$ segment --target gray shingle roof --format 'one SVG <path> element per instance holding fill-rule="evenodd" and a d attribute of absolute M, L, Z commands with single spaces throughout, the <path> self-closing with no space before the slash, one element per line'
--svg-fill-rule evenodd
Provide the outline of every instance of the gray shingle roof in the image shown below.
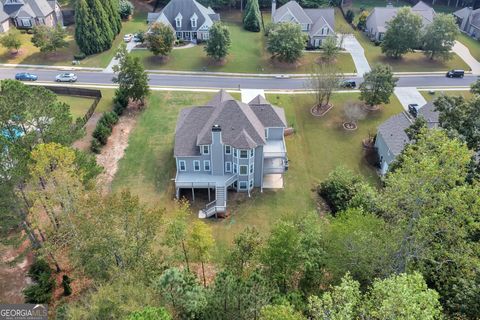
<path fill-rule="evenodd" d="M 10 5 L 4 5 L 5 1 L 0 1 L 0 21 L 6 21 L 5 16 L 7 15 L 12 18 L 19 17 L 33 17 L 31 18 L 40 17 L 45 17 L 51 14 L 54 10 L 55 3 L 53 0 L 51 5 L 47 0 L 23 0 L 23 2 L 18 4 Z"/>
<path fill-rule="evenodd" d="M 383 138 L 388 147 L 393 154 L 395 156 L 399 155 L 403 150 L 405 146 L 409 143 L 409 139 L 405 132 L 405 130 L 412 124 L 410 120 L 406 114 L 403 112 L 399 114 L 391 117 L 379 126 L 378 132 Z"/>
<path fill-rule="evenodd" d="M 439 112 L 435 111 L 435 107 L 433 103 L 429 102 L 420 108 L 418 112 L 418 116 L 422 116 L 427 122 L 429 128 L 434 128 L 438 126 L 439 122 Z"/>
<path fill-rule="evenodd" d="M 211 8 L 207 8 L 202 5 L 194 0 L 171 0 L 163 9 L 160 13 L 159 16 L 163 13 L 171 25 L 175 30 L 184 31 L 196 31 L 207 21 L 215 21 L 220 20 L 220 16 L 214 12 Z M 175 19 L 180 12 L 182 19 L 182 24 L 180 28 L 176 28 L 176 24 Z M 191 21 L 191 17 L 195 14 L 197 17 L 197 27 L 192 29 Z M 154 18 L 151 15 L 150 18 Z"/>
<path fill-rule="evenodd" d="M 177 120 L 177 124 L 175 132 L 175 137 L 174 156 L 192 156 L 199 155 L 199 150 L 198 145 L 211 144 L 211 129 L 213 125 L 219 125 L 222 130 L 222 139 L 223 143 L 239 149 L 249 149 L 266 143 L 265 136 L 265 127 L 286 127 L 285 115 L 283 109 L 270 105 L 263 97 L 261 99 L 257 97 L 251 101 L 263 102 L 266 104 L 254 105 L 250 105 L 237 101 L 222 89 L 218 94 L 209 101 L 206 106 L 192 107 L 181 110 Z"/>
<path fill-rule="evenodd" d="M 307 15 L 303 9 L 297 2 L 292 0 L 280 7 L 276 10 L 274 15 L 272 18 L 274 22 L 278 22 L 286 13 L 291 12 L 293 16 L 297 19 L 298 23 L 305 24 L 310 24 L 313 22 L 312 21 L 308 15 Z"/>
<path fill-rule="evenodd" d="M 314 35 L 326 24 L 330 27 L 333 32 L 335 24 L 334 12 L 334 8 L 324 8 L 322 9 L 304 9 L 305 12 L 310 18 L 313 22 L 311 29 L 309 30 L 309 34 Z"/>
<path fill-rule="evenodd" d="M 375 25 L 380 32 L 385 32 L 387 28 L 387 22 L 391 20 L 394 16 L 395 17 L 399 8 L 397 7 L 375 7 L 368 17 L 367 19 Z M 412 12 L 416 13 L 422 17 L 422 21 L 424 26 L 432 22 L 435 15 L 435 10 L 423 2 L 421 1 L 411 8 Z"/>

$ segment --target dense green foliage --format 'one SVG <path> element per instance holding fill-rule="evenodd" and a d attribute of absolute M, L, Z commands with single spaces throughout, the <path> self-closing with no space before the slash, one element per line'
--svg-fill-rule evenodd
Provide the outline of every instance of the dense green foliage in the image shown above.
<path fill-rule="evenodd" d="M 20 32 L 17 30 L 12 30 L 0 37 L 0 45 L 10 50 L 11 50 L 15 49 L 17 53 L 20 47 L 21 47 Z"/>
<path fill-rule="evenodd" d="M 149 31 L 146 36 L 146 40 L 148 45 L 149 50 L 155 55 L 167 56 L 171 53 L 175 39 L 174 33 L 170 27 L 162 23 L 154 23 L 151 27 Z"/>
<path fill-rule="evenodd" d="M 450 14 L 438 13 L 440 14 L 435 15 L 432 23 L 426 26 L 422 41 L 425 55 L 432 59 L 439 57 L 445 60 L 449 59 L 451 56 L 451 51 L 460 32 L 455 17 Z"/>
<path fill-rule="evenodd" d="M 420 15 L 412 12 L 410 8 L 405 7 L 398 10 L 398 14 L 387 23 L 387 30 L 381 44 L 382 52 L 386 54 L 388 57 L 399 58 L 403 55 L 418 48 L 420 44 L 421 31 L 422 25 L 422 19 Z"/>
<path fill-rule="evenodd" d="M 26 303 L 49 303 L 52 297 L 53 291 L 55 287 L 55 282 L 52 276 L 52 271 L 46 261 L 41 259 L 37 259 L 31 266 L 27 275 L 35 282 L 24 290 L 25 300 Z"/>
<path fill-rule="evenodd" d="M 393 93 L 398 79 L 394 77 L 391 67 L 387 65 L 378 64 L 373 66 L 370 72 L 364 74 L 364 82 L 361 83 L 360 88 L 361 93 L 359 98 L 364 101 L 368 106 L 374 106 L 383 103 L 389 103 L 390 97 Z"/>
<path fill-rule="evenodd" d="M 243 25 L 246 30 L 254 32 L 260 32 L 262 23 L 261 22 L 261 14 L 260 12 L 258 0 L 247 0 L 247 4 L 245 10 L 243 20 Z"/>
<path fill-rule="evenodd" d="M 133 14 L 134 8 L 133 4 L 129 1 L 127 0 L 120 0 L 119 3 L 119 10 L 120 16 L 122 19 L 126 19 Z"/>
<path fill-rule="evenodd" d="M 229 52 L 231 44 L 230 32 L 226 26 L 219 22 L 215 22 L 209 31 L 209 38 L 206 45 L 204 49 L 207 55 L 217 61 L 221 60 L 227 56 Z"/>
<path fill-rule="evenodd" d="M 75 7 L 75 39 L 81 51 L 88 55 L 101 52 L 111 48 L 115 36 L 119 33 L 121 28 L 120 13 L 118 6 L 118 1 L 114 0 L 108 0 L 104 1 L 96 0 L 77 0 Z"/>
<path fill-rule="evenodd" d="M 292 23 L 281 23 L 273 26 L 268 35 L 267 42 L 267 50 L 272 54 L 272 58 L 276 58 L 280 61 L 291 63 L 296 62 L 302 55 L 307 39 L 307 35 L 301 31 L 300 25 Z"/>
<path fill-rule="evenodd" d="M 53 52 L 60 48 L 68 47 L 68 43 L 66 40 L 67 32 L 60 24 L 55 27 L 49 27 L 45 25 L 40 25 L 33 28 L 33 35 L 31 39 L 34 46 L 39 48 L 41 52 Z"/>

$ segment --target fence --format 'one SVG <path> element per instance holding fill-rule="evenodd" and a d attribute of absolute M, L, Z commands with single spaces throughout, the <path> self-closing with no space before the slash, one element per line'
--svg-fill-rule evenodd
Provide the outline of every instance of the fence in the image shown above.
<path fill-rule="evenodd" d="M 89 98 L 93 98 L 94 100 L 92 104 L 84 116 L 77 121 L 76 125 L 80 127 L 84 126 L 93 114 L 98 104 L 102 97 L 102 94 L 100 90 L 83 88 L 71 87 L 49 86 L 44 87 L 55 93 L 60 95 L 77 96 Z"/>

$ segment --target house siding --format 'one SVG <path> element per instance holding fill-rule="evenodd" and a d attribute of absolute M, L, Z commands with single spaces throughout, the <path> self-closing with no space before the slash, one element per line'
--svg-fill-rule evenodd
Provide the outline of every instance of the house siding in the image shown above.
<path fill-rule="evenodd" d="M 391 152 L 386 143 L 381 133 L 378 133 L 376 137 L 375 145 L 379 158 L 381 170 L 381 173 L 384 174 L 388 171 L 388 167 L 395 159 L 395 155 Z"/>
<path fill-rule="evenodd" d="M 270 140 L 282 140 L 284 135 L 284 128 L 268 128 L 268 134 L 267 139 Z"/>
<path fill-rule="evenodd" d="M 260 146 L 255 149 L 254 174 L 254 187 L 261 187 L 263 182 L 263 164 L 264 160 L 263 153 L 263 146 Z"/>

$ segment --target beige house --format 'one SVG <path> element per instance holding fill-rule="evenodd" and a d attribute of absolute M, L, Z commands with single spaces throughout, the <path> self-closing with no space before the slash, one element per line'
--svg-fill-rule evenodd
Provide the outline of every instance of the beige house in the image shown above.
<path fill-rule="evenodd" d="M 37 25 L 41 25 L 54 26 L 59 23 L 63 24 L 62 14 L 59 6 L 56 0 L 0 0 L 0 33 L 9 31 L 13 27 L 21 29 L 30 29 Z"/>

